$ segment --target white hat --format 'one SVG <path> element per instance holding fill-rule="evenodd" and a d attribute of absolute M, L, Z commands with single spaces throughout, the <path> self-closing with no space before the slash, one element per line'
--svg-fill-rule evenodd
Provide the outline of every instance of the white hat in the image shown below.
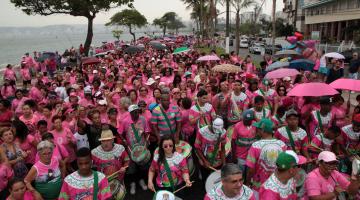
<path fill-rule="evenodd" d="M 100 105 L 107 105 L 107 101 L 102 99 L 103 100 L 99 100 L 98 103 Z"/>
<path fill-rule="evenodd" d="M 134 104 L 132 106 L 131 104 L 128 108 L 128 112 L 133 112 L 131 111 L 138 110 L 139 109 L 138 105 Z"/>
<path fill-rule="evenodd" d="M 94 71 L 91 73 L 96 74 L 98 73 L 98 70 L 92 70 Z"/>
<path fill-rule="evenodd" d="M 155 76 L 155 80 L 160 79 L 162 77 L 158 76 Z"/>
<path fill-rule="evenodd" d="M 224 125 L 224 123 L 222 119 L 221 118 L 217 118 L 213 121 L 213 125 L 212 123 L 214 129 L 222 129 Z"/>
<path fill-rule="evenodd" d="M 291 78 L 289 77 L 285 77 L 284 76 L 283 81 L 291 81 Z"/>
<path fill-rule="evenodd" d="M 149 86 L 155 83 L 156 82 L 153 78 L 149 78 L 145 84 Z"/>

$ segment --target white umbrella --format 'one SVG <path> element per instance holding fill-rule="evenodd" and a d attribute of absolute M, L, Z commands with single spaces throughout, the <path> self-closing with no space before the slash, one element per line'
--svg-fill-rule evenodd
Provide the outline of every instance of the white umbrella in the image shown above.
<path fill-rule="evenodd" d="M 345 59 L 345 58 L 342 54 L 335 52 L 330 52 L 332 53 L 328 53 L 324 55 L 325 57 L 339 59 Z"/>

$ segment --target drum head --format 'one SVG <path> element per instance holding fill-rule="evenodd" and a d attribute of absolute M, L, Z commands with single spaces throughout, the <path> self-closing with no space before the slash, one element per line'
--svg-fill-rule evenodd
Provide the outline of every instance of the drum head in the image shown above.
<path fill-rule="evenodd" d="M 354 159 L 352 163 L 352 171 L 353 175 L 359 175 L 360 171 L 360 160 L 359 160 L 355 158 Z"/>
<path fill-rule="evenodd" d="M 148 149 L 144 146 L 137 145 L 133 147 L 131 151 L 131 159 L 135 162 L 140 162 L 147 159 L 147 157 L 151 156 L 150 155 L 150 151 L 149 153 Z"/>
<path fill-rule="evenodd" d="M 212 173 L 211 173 L 207 179 L 206 182 L 205 186 L 207 194 L 208 193 L 214 188 L 214 186 L 221 182 L 221 176 L 220 171 L 216 171 Z"/>

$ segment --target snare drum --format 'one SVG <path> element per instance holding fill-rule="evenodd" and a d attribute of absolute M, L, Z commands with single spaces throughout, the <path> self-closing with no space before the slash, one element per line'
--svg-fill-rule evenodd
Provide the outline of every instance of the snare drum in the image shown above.
<path fill-rule="evenodd" d="M 132 149 L 131 150 L 131 156 L 130 154 L 132 161 L 133 161 L 139 165 L 144 166 L 142 165 L 146 165 L 149 162 L 151 158 L 151 154 L 149 150 L 144 146 L 140 145 L 134 145 Z"/>
<path fill-rule="evenodd" d="M 218 171 L 212 172 L 208 177 L 205 184 L 205 188 L 207 193 L 209 193 L 215 186 L 216 185 L 221 182 L 221 174 L 219 170 Z"/>
<path fill-rule="evenodd" d="M 181 198 L 177 197 L 172 193 L 168 191 L 162 190 L 158 191 L 157 191 L 154 196 L 153 199 L 154 200 L 182 200 Z"/>
<path fill-rule="evenodd" d="M 125 197 L 126 193 L 126 189 L 125 187 L 119 180 L 115 179 L 111 181 L 109 182 L 111 183 L 109 183 L 112 196 L 114 200 L 123 200 Z"/>

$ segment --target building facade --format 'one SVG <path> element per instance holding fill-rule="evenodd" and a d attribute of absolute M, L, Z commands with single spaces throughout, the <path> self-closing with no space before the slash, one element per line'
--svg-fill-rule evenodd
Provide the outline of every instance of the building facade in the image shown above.
<path fill-rule="evenodd" d="M 302 8 L 304 5 L 304 0 L 283 0 L 284 6 L 283 11 L 286 15 L 287 20 L 288 23 L 293 25 L 299 31 L 303 32 L 305 29 L 305 12 Z"/>
<path fill-rule="evenodd" d="M 331 42 L 335 41 L 339 42 L 345 40 L 345 41 L 354 40 L 357 36 L 358 32 L 355 30 L 358 29 L 359 31 L 360 21 L 360 0 L 306 0 L 304 5 L 302 8 L 305 12 L 305 34 L 310 35 L 314 32 L 319 32 L 321 39 Z"/>

